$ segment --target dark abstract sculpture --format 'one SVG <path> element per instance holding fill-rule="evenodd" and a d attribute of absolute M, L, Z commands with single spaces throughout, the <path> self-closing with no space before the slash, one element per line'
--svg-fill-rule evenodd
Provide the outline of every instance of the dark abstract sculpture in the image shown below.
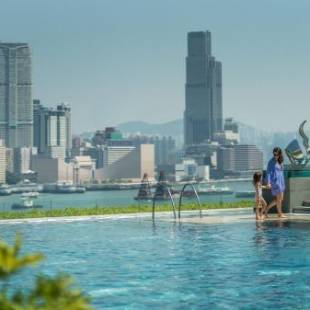
<path fill-rule="evenodd" d="M 295 139 L 289 143 L 289 144 L 285 149 L 287 156 L 293 166 L 298 167 L 303 167 L 307 165 L 310 159 L 310 154 L 309 139 L 307 135 L 305 134 L 304 130 L 304 126 L 307 121 L 305 120 L 300 124 L 299 129 L 299 135 L 300 135 L 302 139 L 303 145 L 306 151 L 305 155 L 304 152 L 301 148 L 297 139 Z"/>

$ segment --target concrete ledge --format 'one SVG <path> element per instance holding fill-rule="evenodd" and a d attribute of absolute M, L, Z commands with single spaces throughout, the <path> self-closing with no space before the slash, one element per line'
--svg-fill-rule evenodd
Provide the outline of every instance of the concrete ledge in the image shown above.
<path fill-rule="evenodd" d="M 199 217 L 184 217 L 177 221 L 182 223 L 201 224 L 219 224 L 242 223 L 249 222 L 256 223 L 273 222 L 296 221 L 310 221 L 310 214 L 286 214 L 286 218 L 278 218 L 277 215 L 270 215 L 266 220 L 260 221 L 256 221 L 254 214 L 250 215 L 251 214 L 237 215 L 239 214 L 233 215 L 228 215 L 222 214 L 224 215 L 205 216 L 201 218 Z"/>

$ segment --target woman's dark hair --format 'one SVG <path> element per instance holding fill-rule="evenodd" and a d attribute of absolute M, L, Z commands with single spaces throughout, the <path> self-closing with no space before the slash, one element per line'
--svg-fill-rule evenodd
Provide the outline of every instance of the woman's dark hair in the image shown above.
<path fill-rule="evenodd" d="M 278 156 L 277 160 L 279 164 L 282 164 L 284 160 L 283 158 L 282 151 L 280 147 L 275 147 L 273 150 L 273 154 L 276 155 L 274 154 L 278 155 Z"/>
<path fill-rule="evenodd" d="M 262 177 L 262 173 L 259 171 L 258 171 L 254 173 L 253 178 L 253 184 L 255 185 L 259 182 L 261 181 Z"/>

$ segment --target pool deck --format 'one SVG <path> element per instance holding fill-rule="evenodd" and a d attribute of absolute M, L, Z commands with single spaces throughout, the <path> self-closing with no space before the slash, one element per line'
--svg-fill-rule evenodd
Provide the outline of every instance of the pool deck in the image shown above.
<path fill-rule="evenodd" d="M 257 223 L 269 222 L 298 221 L 310 221 L 310 214 L 286 214 L 284 218 L 280 218 L 276 215 L 270 214 L 268 218 L 260 221 L 256 221 L 254 214 L 247 214 L 225 215 L 226 214 L 220 215 L 207 215 L 207 214 L 200 217 L 199 216 L 193 217 L 181 217 L 178 221 L 183 223 L 200 224 L 222 224 L 233 223 L 240 222 L 238 223 L 247 222 L 259 222 Z"/>
<path fill-rule="evenodd" d="M 254 213 L 253 213 L 251 208 L 235 208 L 231 209 L 218 209 L 202 210 L 202 217 L 199 217 L 199 211 L 182 211 L 181 218 L 174 219 L 171 211 L 160 212 L 156 212 L 155 217 L 155 221 L 176 222 L 194 224 L 217 224 L 251 222 L 256 222 Z M 80 221 L 99 221 L 110 220 L 135 219 L 152 220 L 152 214 L 148 213 L 136 213 L 122 214 L 79 216 L 57 217 L 28 218 L 12 219 L 4 219 L 0 220 L 0 225 L 4 224 L 30 224 L 51 222 L 50 223 L 56 222 L 60 223 Z M 262 221 L 256 221 L 259 223 L 277 221 L 310 221 L 310 214 L 297 214 L 286 214 L 286 218 L 278 218 L 276 214 L 270 214 L 266 220 Z"/>

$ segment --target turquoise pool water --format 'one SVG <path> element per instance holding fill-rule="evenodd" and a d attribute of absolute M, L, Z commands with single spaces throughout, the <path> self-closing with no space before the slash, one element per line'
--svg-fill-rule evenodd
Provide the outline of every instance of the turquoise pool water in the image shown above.
<path fill-rule="evenodd" d="M 72 274 L 83 289 L 93 297 L 93 304 L 96 309 L 279 309 L 310 309 L 310 223 L 300 222 L 281 222 L 256 224 L 252 222 L 206 225 L 182 224 L 157 220 L 155 224 L 147 218 L 138 219 L 115 219 L 65 223 L 61 222 L 28 224 L 9 224 L 0 225 L 0 234 L 2 238 L 12 241 L 17 230 L 24 235 L 25 251 L 40 251 L 46 254 L 47 260 L 35 269 L 51 275 L 60 272 L 67 272 Z M 16 287 L 26 287 L 31 284 L 33 270 L 29 270 L 11 283 Z"/>

